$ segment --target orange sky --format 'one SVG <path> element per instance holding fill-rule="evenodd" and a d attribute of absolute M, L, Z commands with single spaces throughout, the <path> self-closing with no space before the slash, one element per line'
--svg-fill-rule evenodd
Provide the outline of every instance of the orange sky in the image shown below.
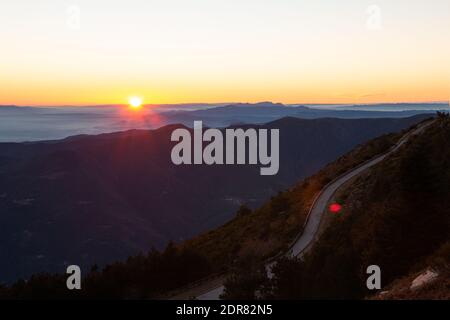
<path fill-rule="evenodd" d="M 142 1 L 134 0 L 106 6 L 99 0 L 79 0 L 75 8 L 67 1 L 42 0 L 34 2 L 19 0 L 4 5 L 0 14 L 2 46 L 0 65 L 0 104 L 35 105 L 84 105 L 126 103 L 130 95 L 142 96 L 147 103 L 230 102 L 276 101 L 286 103 L 350 103 L 448 101 L 450 96 L 450 4 L 446 0 L 378 1 L 378 7 L 371 7 L 372 1 L 357 0 L 336 1 L 248 0 L 226 0 L 206 1 L 198 0 Z"/>

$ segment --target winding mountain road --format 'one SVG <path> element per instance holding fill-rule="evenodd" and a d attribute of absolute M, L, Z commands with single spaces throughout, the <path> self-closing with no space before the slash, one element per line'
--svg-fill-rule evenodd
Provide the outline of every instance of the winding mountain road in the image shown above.
<path fill-rule="evenodd" d="M 316 240 L 322 218 L 327 211 L 327 205 L 332 200 L 333 196 L 338 190 L 342 186 L 351 179 L 355 177 L 384 160 L 388 156 L 395 152 L 405 144 L 411 136 L 419 134 L 429 126 L 434 121 L 428 121 L 421 124 L 415 129 L 407 133 L 386 153 L 377 156 L 359 165 L 335 179 L 324 187 L 314 200 L 308 215 L 303 229 L 289 251 L 286 255 L 294 257 L 300 257 L 312 247 Z M 197 291 L 202 293 L 196 295 L 196 300 L 218 300 L 224 289 L 223 282 L 210 285 L 205 284 Z M 270 277 L 270 269 L 274 262 L 270 262 L 266 267 Z"/>
<path fill-rule="evenodd" d="M 387 157 L 396 151 L 407 142 L 410 137 L 421 132 L 432 123 L 428 122 L 420 126 L 416 129 L 406 134 L 387 152 L 363 163 L 347 172 L 326 185 L 318 195 L 312 205 L 302 233 L 292 247 L 290 253 L 291 256 L 300 256 L 305 253 L 306 253 L 313 243 L 319 229 L 320 223 L 324 214 L 327 210 L 328 204 L 331 200 L 333 196 L 338 190 L 342 186 L 348 181 L 381 162 Z"/>

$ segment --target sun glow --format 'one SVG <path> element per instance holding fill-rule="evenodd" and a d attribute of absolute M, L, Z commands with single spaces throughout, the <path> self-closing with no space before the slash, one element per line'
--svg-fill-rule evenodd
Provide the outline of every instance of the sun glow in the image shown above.
<path fill-rule="evenodd" d="M 153 104 L 250 102 L 273 101 L 289 104 L 356 104 L 443 101 L 449 101 L 450 65 L 450 42 L 446 30 L 450 30 L 449 0 L 410 0 L 405 11 L 405 1 L 375 1 L 380 8 L 373 13 L 368 1 L 324 1 L 310 0 L 246 1 L 217 0 L 213 1 L 140 1 L 117 1 L 105 11 L 101 0 L 81 1 L 89 4 L 83 26 L 74 26 L 81 18 L 72 13 L 68 16 L 69 26 L 55 30 L 61 23 L 61 13 L 52 0 L 33 1 L 16 0 L 0 7 L 1 41 L 8 44 L 7 50 L 1 50 L 0 73 L 0 105 L 58 106 L 69 105 L 83 106 L 123 104 L 127 110 L 142 111 L 147 108 L 147 98 Z M 132 107 L 129 101 L 133 96 L 142 97 L 143 107 Z M 149 38 L 148 30 L 153 30 L 150 41 L 142 41 Z M 32 54 L 27 54 L 31 45 L 34 49 Z M 199 26 L 211 26 L 209 31 Z"/>
<path fill-rule="evenodd" d="M 134 96 L 129 98 L 129 102 L 130 106 L 134 109 L 138 109 L 141 108 L 142 104 L 142 99 L 139 97 Z"/>

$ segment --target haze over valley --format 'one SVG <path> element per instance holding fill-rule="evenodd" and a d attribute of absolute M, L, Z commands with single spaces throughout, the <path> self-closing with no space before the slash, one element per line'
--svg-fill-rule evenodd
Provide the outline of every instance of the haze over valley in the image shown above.
<path fill-rule="evenodd" d="M 202 120 L 206 126 L 219 127 L 224 127 L 234 124 L 261 124 L 288 116 L 309 119 L 329 117 L 340 118 L 384 118 L 405 117 L 449 109 L 448 103 L 414 103 L 359 105 L 319 105 L 315 106 L 287 105 L 264 102 L 257 104 L 189 104 L 167 105 L 146 105 L 136 112 L 123 105 L 118 105 L 87 107 L 30 107 L 0 106 L 0 142 L 16 142 L 60 139 L 79 134 L 96 134 L 121 131 L 132 129 L 154 129 L 169 124 L 181 124 L 191 127 L 196 120 Z"/>
<path fill-rule="evenodd" d="M 174 144 L 170 140 L 171 132 L 180 125 L 169 125 L 156 130 L 136 130 L 93 136 L 83 135 L 55 141 L 27 143 L 0 143 L 0 223 L 2 227 L 0 246 L 0 280 L 9 281 L 40 271 L 60 271 L 68 261 L 75 261 L 86 268 L 95 263 L 104 264 L 153 247 L 162 248 L 171 240 L 178 242 L 220 225 L 232 218 L 241 203 L 256 208 L 269 198 L 299 180 L 318 171 L 322 167 L 358 145 L 385 133 L 398 132 L 429 116 L 419 115 L 414 117 L 393 119 L 315 119 L 283 118 L 266 124 L 259 128 L 276 128 L 280 130 L 280 170 L 276 176 L 265 177 L 259 175 L 259 168 L 251 165 L 233 166 L 174 166 L 169 157 Z"/>

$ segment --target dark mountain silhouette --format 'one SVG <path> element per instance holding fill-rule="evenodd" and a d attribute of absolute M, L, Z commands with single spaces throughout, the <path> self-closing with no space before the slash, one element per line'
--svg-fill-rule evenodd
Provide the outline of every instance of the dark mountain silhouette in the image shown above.
<path fill-rule="evenodd" d="M 175 120 L 186 125 L 191 125 L 192 121 L 197 120 L 203 120 L 208 126 L 226 126 L 236 123 L 247 123 L 258 124 L 276 120 L 282 117 L 293 117 L 305 119 L 332 118 L 352 119 L 371 118 L 402 118 L 431 112 L 424 110 L 420 110 L 421 107 L 435 108 L 440 106 L 443 109 L 448 109 L 448 104 L 432 104 L 416 105 L 417 109 L 407 110 L 412 108 L 413 104 L 396 104 L 394 107 L 401 111 L 386 111 L 378 110 L 376 105 L 372 105 L 365 111 L 362 105 L 360 110 L 356 109 L 360 106 L 353 106 L 352 110 L 343 110 L 339 109 L 335 110 L 311 108 L 304 106 L 286 106 L 280 103 L 262 102 L 255 104 L 232 104 L 220 107 L 188 112 L 178 111 L 165 114 L 165 120 L 171 122 Z M 378 105 L 383 109 L 388 105 Z"/>
<path fill-rule="evenodd" d="M 129 112 L 127 106 L 121 105 L 111 105 L 76 107 L 32 107 L 0 106 L 0 142 L 15 142 L 53 140 L 64 138 L 82 133 L 93 134 L 98 134 L 124 131 L 132 129 L 155 129 L 171 124 L 181 124 L 191 127 L 194 120 L 202 120 L 205 126 L 222 127 L 238 124 L 262 124 L 285 117 L 293 117 L 307 119 L 315 119 L 327 117 L 347 119 L 372 118 L 397 118 L 408 117 L 420 114 L 432 114 L 436 108 L 448 109 L 448 104 L 417 104 L 373 105 L 367 106 L 363 105 L 345 106 L 353 110 L 342 110 L 337 106 L 333 106 L 334 110 L 330 110 L 300 106 L 288 106 L 278 103 L 262 102 L 254 104 L 247 103 L 207 105 L 203 104 L 159 105 L 145 105 L 137 112 Z"/>
<path fill-rule="evenodd" d="M 356 146 L 384 133 L 400 131 L 421 120 L 424 116 L 401 119 L 362 119 L 354 120 L 332 119 L 305 120 L 293 118 L 285 118 L 266 124 L 262 128 L 280 128 L 280 170 L 277 176 L 263 177 L 259 175 L 259 166 L 174 166 L 169 158 L 173 143 L 169 141 L 171 132 L 179 126 L 173 125 L 150 131 L 138 130 L 93 136 L 77 136 L 62 140 L 31 143 L 1 143 L 0 149 L 0 281 L 7 282 L 39 271 L 64 272 L 66 264 L 76 264 L 87 267 L 95 263 L 102 265 L 154 247 L 161 248 L 170 240 L 179 241 L 222 224 L 230 219 L 240 204 L 246 203 L 254 207 L 294 182 L 311 174 Z"/>
<path fill-rule="evenodd" d="M 450 115 L 440 114 L 437 119 L 424 133 L 414 137 L 400 150 L 359 178 L 345 190 L 337 194 L 337 200 L 345 205 L 343 211 L 332 219 L 320 239 L 303 261 L 284 261 L 275 269 L 274 296 L 280 299 L 325 298 L 362 298 L 380 294 L 376 297 L 383 299 L 383 290 L 387 299 L 449 299 L 448 289 L 450 270 L 450 201 L 450 150 L 448 142 L 450 138 Z M 366 286 L 366 267 L 376 264 L 382 269 L 382 290 L 377 292 L 368 290 Z M 437 276 L 435 280 L 414 289 L 412 285 L 415 278 L 429 269 Z"/>
<path fill-rule="evenodd" d="M 262 262 L 258 260 L 259 252 L 255 250 L 238 260 L 225 284 L 225 299 L 255 299 L 255 292 L 260 292 L 259 298 L 272 299 L 419 299 L 449 299 L 450 251 L 450 206 L 450 169 L 448 141 L 450 137 L 450 115 L 439 112 L 437 117 L 426 130 L 412 137 L 397 151 L 337 191 L 332 201 L 342 204 L 342 210 L 338 213 L 327 213 L 322 220 L 320 236 L 317 241 L 301 259 L 280 257 L 272 270 L 272 278 L 268 278 Z M 300 208 L 305 206 L 305 190 L 318 183 L 323 186 L 323 177 L 336 175 L 336 169 L 353 159 L 360 158 L 360 153 L 376 141 L 372 141 L 354 150 L 287 192 L 283 196 L 287 213 L 283 220 L 288 221 L 297 215 Z M 379 266 L 381 271 L 381 290 L 368 290 L 366 281 L 369 276 L 366 271 L 370 265 Z M 246 238 L 251 228 L 243 218 L 229 222 L 235 226 L 226 230 L 231 234 L 239 234 L 239 229 L 246 229 Z M 205 246 L 204 242 L 215 243 L 214 237 L 220 234 L 218 229 L 216 234 L 193 241 L 200 248 Z M 258 219 L 258 224 L 264 217 L 264 211 L 247 214 L 253 220 Z M 266 214 L 272 226 L 280 218 Z M 281 197 L 276 197 L 265 206 L 269 209 Z M 270 232 L 270 238 L 275 238 L 279 233 Z M 222 248 L 221 253 L 231 252 L 229 248 Z M 258 248 L 257 241 L 253 240 L 252 247 Z M 302 212 L 306 217 L 307 209 Z"/>

